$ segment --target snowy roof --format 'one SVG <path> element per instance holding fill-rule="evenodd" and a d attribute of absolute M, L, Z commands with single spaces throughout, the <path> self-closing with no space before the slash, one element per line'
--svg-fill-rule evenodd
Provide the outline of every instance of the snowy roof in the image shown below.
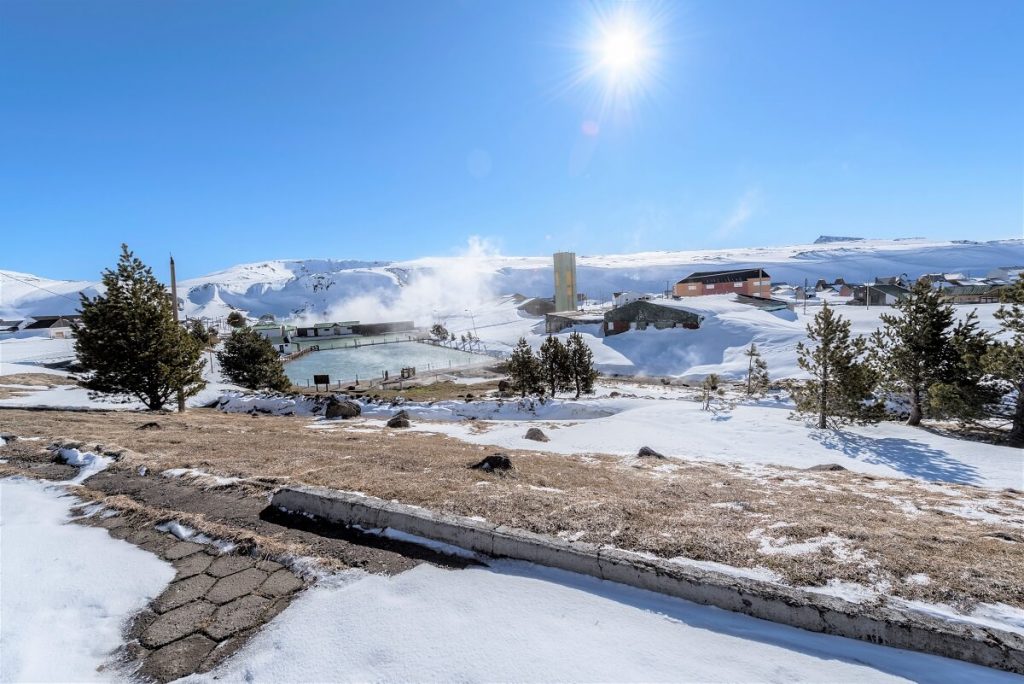
<path fill-rule="evenodd" d="M 769 278 L 768 274 L 761 268 L 754 269 L 744 269 L 721 271 L 702 271 L 694 272 L 682 280 L 678 281 L 680 283 L 697 282 L 710 283 L 733 282 L 755 278 Z"/>

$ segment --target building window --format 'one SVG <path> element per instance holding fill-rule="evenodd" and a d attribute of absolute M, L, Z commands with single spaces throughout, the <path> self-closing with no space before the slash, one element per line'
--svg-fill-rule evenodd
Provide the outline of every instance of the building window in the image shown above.
<path fill-rule="evenodd" d="M 696 291 L 697 289 L 697 285 L 696 285 L 690 284 L 692 285 L 688 285 L 687 288 L 690 291 Z"/>
<path fill-rule="evenodd" d="M 710 289 L 708 290 L 714 289 L 715 285 L 713 284 L 706 284 L 706 289 Z"/>
<path fill-rule="evenodd" d="M 743 285 L 743 283 L 738 281 L 734 283 L 734 287 L 737 288 L 741 288 Z"/>

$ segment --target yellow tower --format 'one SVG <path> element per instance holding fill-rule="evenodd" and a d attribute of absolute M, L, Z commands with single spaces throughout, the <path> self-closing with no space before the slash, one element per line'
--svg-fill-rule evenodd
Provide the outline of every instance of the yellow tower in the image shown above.
<path fill-rule="evenodd" d="M 553 254 L 554 263 L 555 311 L 574 311 L 577 307 L 576 255 L 571 252 L 562 252 Z"/>

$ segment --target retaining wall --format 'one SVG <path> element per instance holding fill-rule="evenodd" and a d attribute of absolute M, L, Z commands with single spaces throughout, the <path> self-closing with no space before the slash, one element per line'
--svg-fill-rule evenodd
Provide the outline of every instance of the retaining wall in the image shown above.
<path fill-rule="evenodd" d="M 412 506 L 319 487 L 287 487 L 274 493 L 271 504 L 290 512 L 309 514 L 336 523 L 377 528 L 390 528 L 488 555 L 522 560 L 608 580 L 816 632 L 832 634 L 889 646 L 924 652 L 1024 674 L 1024 635 L 997 629 L 947 620 L 916 610 L 885 605 L 866 605 L 768 582 L 731 575 L 587 543 L 573 542 L 459 516 L 447 515 Z"/>

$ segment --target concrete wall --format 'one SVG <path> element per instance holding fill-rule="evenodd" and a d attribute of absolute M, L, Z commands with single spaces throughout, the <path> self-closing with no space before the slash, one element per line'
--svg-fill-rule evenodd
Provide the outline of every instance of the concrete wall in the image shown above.
<path fill-rule="evenodd" d="M 316 487 L 295 487 L 278 490 L 273 496 L 272 505 L 290 512 L 310 514 L 334 523 L 398 530 L 491 556 L 512 558 L 588 575 L 804 629 L 944 656 L 1024 674 L 1024 635 L 940 619 L 923 612 L 886 605 L 864 605 L 777 584 L 740 577 L 646 557 L 618 549 L 562 540 L 459 516 L 453 516 L 365 496 Z"/>

